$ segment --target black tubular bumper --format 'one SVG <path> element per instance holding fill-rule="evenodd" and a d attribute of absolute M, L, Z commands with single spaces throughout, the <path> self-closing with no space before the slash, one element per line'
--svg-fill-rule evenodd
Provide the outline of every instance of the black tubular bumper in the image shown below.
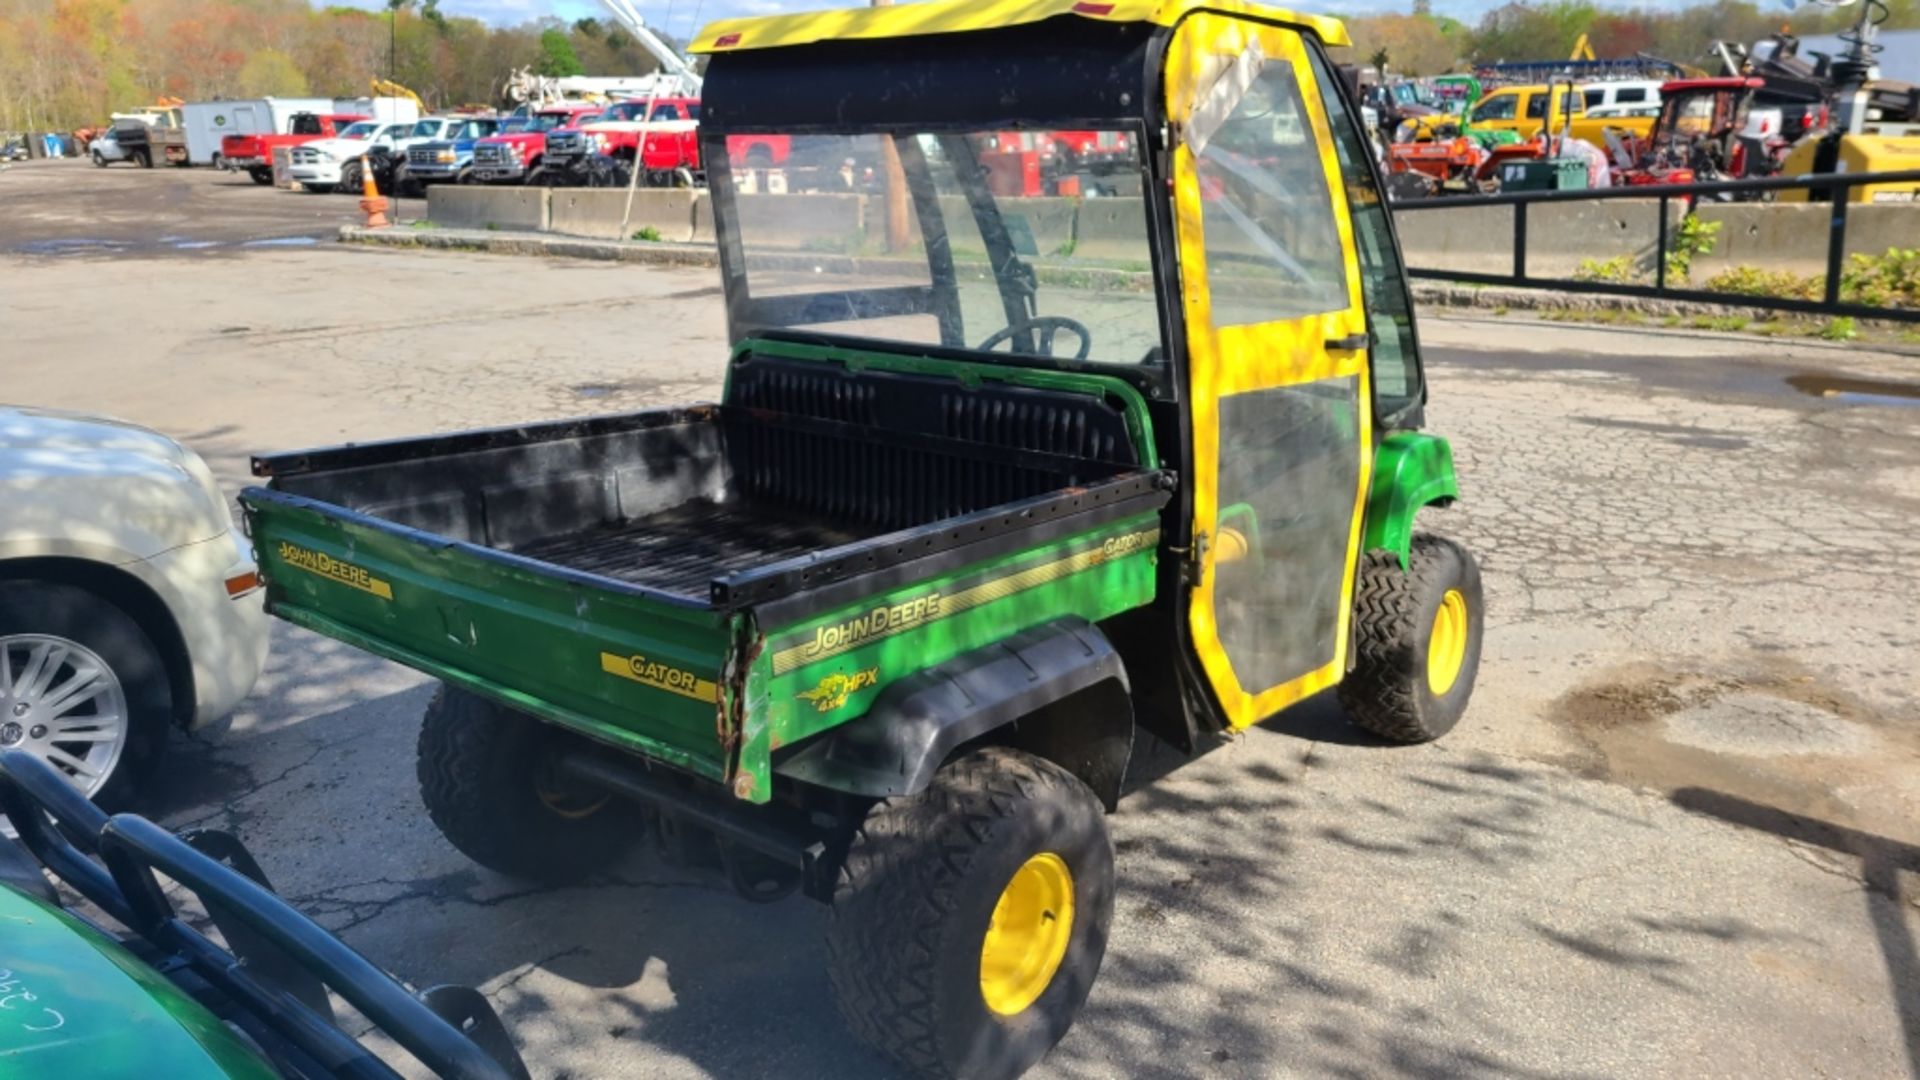
<path fill-rule="evenodd" d="M 0 806 L 29 853 L 60 880 L 133 933 L 136 952 L 161 953 L 159 967 L 187 992 L 249 1033 L 281 1070 L 292 1077 L 398 1080 L 399 1074 L 335 1025 L 326 991 L 331 989 L 442 1078 L 464 1080 L 525 1080 L 528 1074 L 499 1019 L 476 991 L 443 986 L 415 994 L 277 896 L 244 846 L 230 834 L 211 829 L 177 836 L 135 814 L 104 815 L 43 761 L 18 750 L 0 753 Z M 159 885 L 156 871 L 197 895 L 230 947 L 231 953 L 185 923 Z"/>

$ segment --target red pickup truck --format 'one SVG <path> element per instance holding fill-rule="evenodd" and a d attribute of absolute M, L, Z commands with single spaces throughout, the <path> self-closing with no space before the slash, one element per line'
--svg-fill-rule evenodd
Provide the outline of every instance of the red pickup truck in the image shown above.
<path fill-rule="evenodd" d="M 237 134 L 222 138 L 221 153 L 226 168 L 247 171 L 256 183 L 266 185 L 272 183 L 272 155 L 275 148 L 283 146 L 291 147 L 325 138 L 331 138 L 353 123 L 369 119 L 367 115 L 298 113 L 289 118 L 289 132 L 285 134 Z"/>
<path fill-rule="evenodd" d="M 480 140 L 475 144 L 471 177 L 482 183 L 541 183 L 549 177 L 549 170 L 543 168 L 548 135 L 551 131 L 572 126 L 599 114 L 604 106 L 581 103 L 544 108 L 528 117 L 508 120 L 508 125 L 521 125 Z"/>
<path fill-rule="evenodd" d="M 653 101 L 650 114 L 647 100 L 635 99 L 609 106 L 599 118 L 553 132 L 547 140 L 548 171 L 564 171 L 571 183 L 626 185 L 624 170 L 639 166 L 644 182 L 651 186 L 668 186 L 682 170 L 699 183 L 704 177 L 698 140 L 699 98 L 663 97 Z M 744 156 L 744 163 L 755 169 L 785 165 L 791 148 L 789 136 L 770 134 L 729 137 L 730 151 Z M 646 131 L 644 146 L 640 145 L 642 128 Z"/>

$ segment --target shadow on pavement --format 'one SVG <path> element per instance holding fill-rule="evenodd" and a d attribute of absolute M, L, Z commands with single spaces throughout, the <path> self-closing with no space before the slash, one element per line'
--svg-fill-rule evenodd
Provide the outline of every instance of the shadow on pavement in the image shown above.
<path fill-rule="evenodd" d="M 1787 840 L 1858 858 L 1868 917 L 1873 926 L 1886 968 L 1903 1034 L 1911 1074 L 1920 1078 L 1920 951 L 1907 926 L 1904 913 L 1906 902 L 1899 878 L 1900 871 L 1920 873 L 1920 847 L 1703 788 L 1676 789 L 1669 798 L 1676 806 L 1750 829 L 1770 833 Z"/>

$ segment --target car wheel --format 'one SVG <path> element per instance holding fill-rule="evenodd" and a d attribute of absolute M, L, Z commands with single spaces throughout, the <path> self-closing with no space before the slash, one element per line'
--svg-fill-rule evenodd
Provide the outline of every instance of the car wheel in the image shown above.
<path fill-rule="evenodd" d="M 473 185 L 480 182 L 474 177 L 470 168 L 462 168 L 457 174 L 454 182 L 458 185 Z"/>
<path fill-rule="evenodd" d="M 78 586 L 35 581 L 0 581 L 0 748 L 24 749 L 62 771 L 84 793 L 108 811 L 124 809 L 157 766 L 165 748 L 172 701 L 164 664 L 150 637 L 131 616 L 103 598 Z"/>
<path fill-rule="evenodd" d="M 141 168 L 153 168 L 153 161 L 150 152 L 146 150 L 135 151 L 134 159 Z"/>
<path fill-rule="evenodd" d="M 361 170 L 358 161 L 342 164 L 337 189 L 350 193 L 359 193 L 362 188 Z"/>
<path fill-rule="evenodd" d="M 1113 852 L 1099 800 L 1085 784 L 1052 762 L 1006 748 L 985 748 L 943 766 L 923 793 L 882 801 L 867 814 L 847 854 L 829 914 L 827 940 L 830 981 L 841 1013 L 853 1033 L 921 1077 L 1017 1077 L 1037 1062 L 1065 1035 L 1089 994 L 1106 949 L 1114 896 Z"/>
<path fill-rule="evenodd" d="M 100 152 L 95 151 L 91 155 L 92 162 L 96 167 L 105 168 L 108 163 Z"/>
<path fill-rule="evenodd" d="M 271 168 L 265 167 L 253 167 L 248 170 L 248 174 L 255 183 L 264 186 L 273 184 L 273 177 Z"/>

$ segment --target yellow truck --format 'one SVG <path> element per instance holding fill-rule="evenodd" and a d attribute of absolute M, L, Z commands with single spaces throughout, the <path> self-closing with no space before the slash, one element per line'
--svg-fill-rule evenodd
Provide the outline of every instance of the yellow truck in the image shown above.
<path fill-rule="evenodd" d="M 1586 118 L 1583 88 L 1571 83 L 1506 86 L 1490 91 L 1473 106 L 1468 115 L 1472 129 L 1487 131 L 1513 131 L 1523 139 L 1535 138 L 1545 129 L 1557 134 L 1565 133 L 1603 148 L 1607 145 L 1603 132 L 1610 128 L 1645 139 L 1651 134 L 1653 117 L 1624 117 Z"/>

